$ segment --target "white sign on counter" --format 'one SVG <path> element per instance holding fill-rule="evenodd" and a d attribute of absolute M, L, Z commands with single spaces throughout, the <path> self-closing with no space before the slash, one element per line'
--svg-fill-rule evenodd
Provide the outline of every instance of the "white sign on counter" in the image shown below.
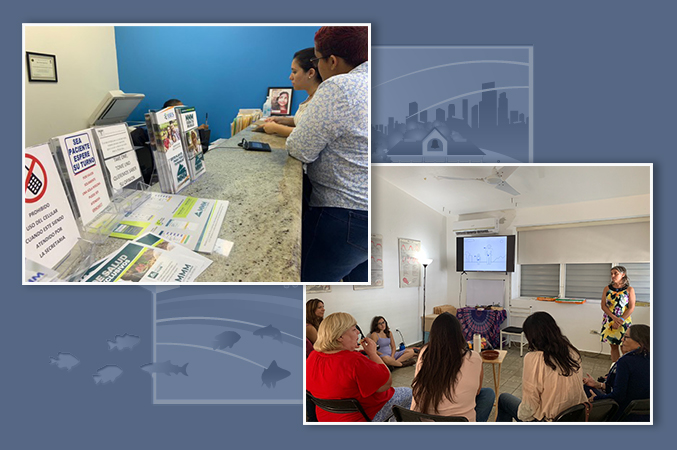
<path fill-rule="evenodd" d="M 42 144 L 25 150 L 24 159 L 24 178 L 25 182 L 24 197 L 24 219 L 25 257 L 47 267 L 52 268 L 67 255 L 81 236 L 48 145 Z"/>
<path fill-rule="evenodd" d="M 131 152 L 127 152 L 105 160 L 105 163 L 110 175 L 111 186 L 115 189 L 121 189 L 141 177 L 141 171 L 135 154 L 132 150 Z"/>
<path fill-rule="evenodd" d="M 123 123 L 113 125 L 94 128 L 94 132 L 109 175 L 111 186 L 114 190 L 119 190 L 142 177 L 137 157 L 126 125 Z"/>
<path fill-rule="evenodd" d="M 98 158 L 90 128 L 70 135 L 60 136 L 58 140 L 74 193 L 83 224 L 88 224 L 111 202 L 107 191 L 101 166 Z"/>

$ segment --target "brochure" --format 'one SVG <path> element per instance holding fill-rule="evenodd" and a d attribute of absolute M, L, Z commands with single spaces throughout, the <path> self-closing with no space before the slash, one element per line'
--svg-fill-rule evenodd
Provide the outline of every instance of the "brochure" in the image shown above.
<path fill-rule="evenodd" d="M 136 282 L 147 283 L 170 282 L 192 282 L 209 266 L 204 257 L 194 257 L 181 252 L 164 250 L 158 247 L 149 247 L 136 242 L 128 242 L 104 262 L 98 265 L 97 269 L 89 272 L 88 276 L 83 281 L 88 282 Z"/>
<path fill-rule="evenodd" d="M 165 180 L 164 187 L 161 182 L 162 192 L 177 193 L 190 183 L 191 179 L 189 174 L 182 143 L 175 108 L 170 107 L 157 111 L 152 111 L 147 114 L 150 121 L 149 136 L 152 132 L 154 138 L 150 140 L 160 178 Z"/>
<path fill-rule="evenodd" d="M 181 244 L 191 250 L 207 253 L 212 253 L 219 234 L 229 205 L 229 201 L 213 200 L 159 193 L 150 193 L 148 199 L 132 212 L 127 213 L 124 217 L 113 229 L 111 236 L 124 239 L 135 239 L 146 233 L 152 232 L 164 239 Z"/>

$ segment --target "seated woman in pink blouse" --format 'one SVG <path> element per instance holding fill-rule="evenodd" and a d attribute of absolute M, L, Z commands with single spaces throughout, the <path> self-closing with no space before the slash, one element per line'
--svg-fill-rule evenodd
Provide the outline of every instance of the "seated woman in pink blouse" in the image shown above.
<path fill-rule="evenodd" d="M 514 419 L 518 421 L 553 421 L 558 414 L 570 407 L 587 401 L 583 386 L 580 353 L 562 333 L 552 316 L 545 312 L 536 312 L 526 319 L 522 327 L 531 351 L 524 356 L 522 391 L 522 399 L 506 393 L 499 395 L 497 422 L 510 422 Z"/>

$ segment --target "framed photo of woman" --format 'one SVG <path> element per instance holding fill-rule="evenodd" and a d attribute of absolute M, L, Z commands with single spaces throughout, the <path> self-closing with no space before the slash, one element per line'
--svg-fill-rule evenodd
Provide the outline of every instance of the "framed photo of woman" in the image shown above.
<path fill-rule="evenodd" d="M 291 110 L 293 91 L 293 87 L 268 87 L 268 96 L 271 101 L 271 116 L 291 116 Z"/>

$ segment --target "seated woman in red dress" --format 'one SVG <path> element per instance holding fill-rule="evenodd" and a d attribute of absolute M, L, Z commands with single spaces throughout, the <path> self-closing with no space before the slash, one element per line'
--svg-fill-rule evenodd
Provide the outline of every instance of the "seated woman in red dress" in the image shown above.
<path fill-rule="evenodd" d="M 392 417 L 392 405 L 397 404 L 409 410 L 412 396 L 410 387 L 393 387 L 390 372 L 377 353 L 375 341 L 367 337 L 360 343 L 360 333 L 356 327 L 356 320 L 348 313 L 335 313 L 324 318 L 319 327 L 317 340 L 314 345 L 315 351 L 311 353 L 306 362 L 306 388 L 313 396 L 323 399 L 341 399 L 354 398 L 358 400 L 369 417 L 374 421 L 386 421 Z M 331 413 L 316 407 L 317 417 L 320 422 L 331 422 L 344 421 L 351 422 L 364 421 L 364 417 L 359 413 L 339 414 Z M 360 347 L 367 353 L 366 357 L 358 351 Z"/>

